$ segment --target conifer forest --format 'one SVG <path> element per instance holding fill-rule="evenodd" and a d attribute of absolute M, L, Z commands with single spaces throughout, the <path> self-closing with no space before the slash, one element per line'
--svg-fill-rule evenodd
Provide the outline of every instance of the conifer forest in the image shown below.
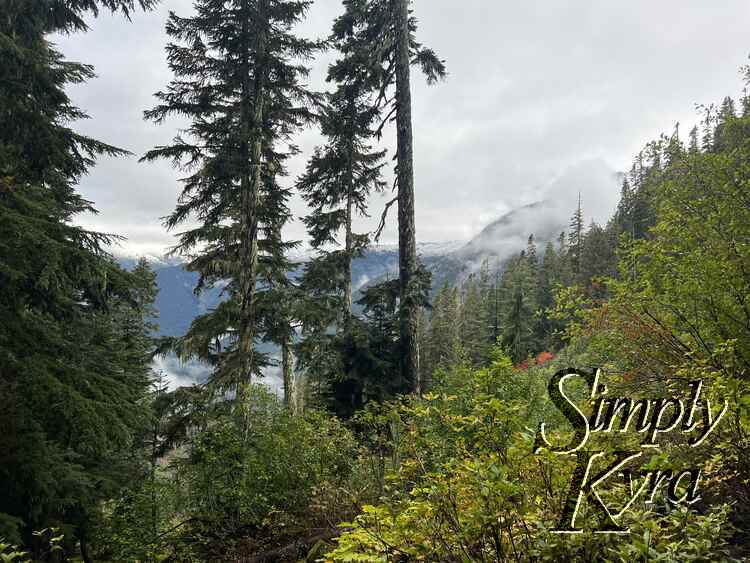
<path fill-rule="evenodd" d="M 526 184 L 507 171 L 549 158 L 542 123 L 564 122 L 566 150 L 584 152 L 597 145 L 556 100 L 524 114 L 493 100 L 534 72 L 534 57 L 502 32 L 488 39 L 466 27 L 515 3 L 471 1 L 461 10 L 445 0 L 0 0 L 0 559 L 4 562 L 537 562 L 714 562 L 750 560 L 750 92 L 750 68 L 710 55 L 689 60 L 679 72 L 664 64 L 652 90 L 602 85 L 603 98 L 638 99 L 643 115 L 592 108 L 583 126 L 639 136 L 626 164 L 587 191 L 576 184 L 515 200 Z M 144 253 L 125 261 L 128 230 L 90 228 L 86 216 L 109 220 L 95 200 L 135 201 L 156 192 L 169 195 L 169 211 L 119 219 L 169 239 L 163 252 L 188 294 L 185 329 L 167 331 L 166 271 Z M 112 105 L 119 97 L 136 118 L 89 116 L 91 104 L 108 105 L 92 89 L 138 48 L 126 33 L 143 25 L 155 69 L 141 62 L 130 67 L 128 84 L 110 84 Z M 107 24 L 120 62 L 95 67 L 69 47 Z M 706 89 L 685 94 L 695 126 L 679 126 L 667 106 L 671 94 L 704 82 L 724 93 L 716 99 L 698 99 Z M 465 209 L 486 210 L 487 217 L 466 220 L 466 238 L 452 249 L 427 253 L 425 243 L 465 221 Z M 644 34 L 681 25 L 682 2 L 651 14 L 639 3 Z M 492 82 L 504 67 L 478 68 L 497 57 L 529 67 L 505 82 Z M 466 17 L 448 23 L 461 41 L 430 29 L 451 5 Z M 162 180 L 139 190 L 137 173 L 117 174 L 127 161 L 128 170 L 163 171 Z M 171 364 L 201 366 L 201 377 L 177 380 L 162 368 Z M 156 141 L 141 151 L 121 142 L 135 126 Z M 571 34 L 546 38 L 527 29 L 528 43 L 577 42 Z M 612 53 L 613 75 L 638 75 L 638 69 Z M 517 96 L 558 88 L 531 77 Z M 515 119 L 494 150 L 492 125 Z M 467 85 L 465 73 L 474 66 L 487 80 Z M 144 90 L 137 100 L 120 94 L 119 86 Z M 440 189 L 451 201 L 437 214 L 435 200 Z M 676 50 L 702 38 L 682 34 Z M 750 13 L 731 16 L 750 31 Z M 312 17 L 320 4 L 335 18 Z M 591 194 L 613 194 L 609 207 Z M 587 103 L 580 91 L 565 103 Z M 559 25 L 588 26 L 583 17 Z M 715 38 L 732 34 L 714 25 Z M 622 51 L 639 48 L 634 36 Z"/>

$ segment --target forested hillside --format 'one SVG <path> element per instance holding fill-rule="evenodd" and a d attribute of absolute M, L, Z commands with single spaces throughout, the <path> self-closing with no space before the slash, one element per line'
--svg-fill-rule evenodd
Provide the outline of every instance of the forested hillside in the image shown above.
<path fill-rule="evenodd" d="M 590 220 L 586 198 L 525 205 L 490 223 L 467 244 L 443 253 L 420 252 L 414 214 L 420 203 L 414 155 L 411 84 L 420 79 L 437 88 L 451 77 L 441 55 L 423 44 L 414 5 L 408 0 L 345 0 L 326 38 L 308 39 L 298 33 L 312 3 L 306 0 L 194 0 L 194 9 L 169 13 L 165 50 L 171 75 L 143 116 L 175 131 L 172 141 L 138 156 L 143 162 L 166 161 L 180 171 L 179 196 L 163 226 L 176 236 L 171 264 L 156 272 L 145 258 L 122 266 L 110 252 L 119 235 L 87 231 L 75 221 L 96 207 L 80 195 L 80 184 L 99 156 L 124 157 L 127 151 L 75 131 L 86 112 L 74 106 L 67 91 L 95 77 L 93 67 L 68 60 L 49 37 L 84 32 L 102 11 L 128 18 L 155 7 L 153 0 L 0 0 L 0 558 L 4 561 L 441 561 L 742 561 L 750 552 L 750 95 L 701 107 L 700 125 L 686 134 L 678 128 L 645 145 L 621 179 L 620 205 L 603 225 Z M 165 357 L 202 363 L 207 380 L 173 389 L 156 367 Z M 299 259 L 301 242 L 288 236 L 295 193 L 308 205 L 303 222 L 313 256 Z M 327 92 L 313 91 L 308 82 L 311 63 L 328 54 Z M 398 225 L 398 251 L 374 248 L 388 221 Z M 320 132 L 320 146 L 304 155 L 298 137 L 310 128 Z M 359 232 L 357 218 L 371 214 L 382 218 L 376 232 Z M 279 394 L 262 383 L 270 370 L 279 373 Z M 298 178 L 289 171 L 295 157 L 307 162 Z M 570 208 L 563 225 L 549 206 Z M 383 193 L 388 203 L 375 210 L 370 196 Z M 169 326 L 157 327 L 157 302 Z"/>

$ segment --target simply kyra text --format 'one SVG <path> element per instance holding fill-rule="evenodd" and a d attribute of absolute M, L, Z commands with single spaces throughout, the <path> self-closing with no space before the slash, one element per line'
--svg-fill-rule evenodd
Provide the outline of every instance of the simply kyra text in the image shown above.
<path fill-rule="evenodd" d="M 692 448 L 701 445 L 715 429 L 728 410 L 728 402 L 714 409 L 709 398 L 702 398 L 703 381 L 690 382 L 690 398 L 684 399 L 675 397 L 637 400 L 625 397 L 608 397 L 608 388 L 600 381 L 601 370 L 589 372 L 573 369 L 566 369 L 555 374 L 549 383 L 548 392 L 552 401 L 574 428 L 574 434 L 569 443 L 557 447 L 550 442 L 545 422 L 540 423 L 533 450 L 538 454 L 544 447 L 559 455 L 576 455 L 577 460 L 567 501 L 556 533 L 582 533 L 582 529 L 576 526 L 576 518 L 584 500 L 597 516 L 598 526 L 594 531 L 600 533 L 629 533 L 617 522 L 639 498 L 644 497 L 646 503 L 653 503 L 658 490 L 665 484 L 668 501 L 677 504 L 694 504 L 700 497 L 698 491 L 701 469 L 687 469 L 682 471 L 658 470 L 643 472 L 638 484 L 634 486 L 631 472 L 625 467 L 648 452 L 658 448 L 659 435 L 677 431 L 689 437 L 688 444 Z M 584 449 L 594 433 L 616 433 L 641 433 L 639 450 L 591 451 Z M 628 476 L 630 499 L 614 513 L 602 500 L 598 490 L 617 474 Z M 591 389 L 589 401 L 591 413 L 588 417 L 565 390 L 566 382 L 582 377 Z M 608 453 L 616 459 L 600 472 L 594 474 L 593 465 Z"/>

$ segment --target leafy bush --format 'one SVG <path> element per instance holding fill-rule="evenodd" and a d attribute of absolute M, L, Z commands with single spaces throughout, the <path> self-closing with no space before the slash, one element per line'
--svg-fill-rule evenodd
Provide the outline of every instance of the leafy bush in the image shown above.
<path fill-rule="evenodd" d="M 100 543 L 109 545 L 108 558 L 119 560 L 175 558 L 184 561 L 229 558 L 232 554 L 261 552 L 309 535 L 317 528 L 333 528 L 338 521 L 353 514 L 356 508 L 348 492 L 355 489 L 349 486 L 357 459 L 357 448 L 353 435 L 336 419 L 315 410 L 296 417 L 265 387 L 258 385 L 249 389 L 242 413 L 223 412 L 211 416 L 205 428 L 196 428 L 185 444 L 168 455 L 170 462 L 161 468 L 155 481 L 147 481 L 130 491 L 109 509 L 108 538 Z M 155 508 L 159 514 L 155 519 L 151 515 Z"/>
<path fill-rule="evenodd" d="M 385 494 L 379 503 L 366 507 L 338 540 L 337 547 L 327 554 L 326 561 L 580 561 L 604 560 L 609 561 L 654 560 L 669 561 L 730 560 L 726 542 L 732 531 L 727 521 L 728 507 L 722 506 L 702 514 L 665 505 L 634 505 L 622 522 L 633 531 L 628 536 L 585 533 L 563 534 L 553 533 L 566 500 L 574 464 L 572 458 L 557 456 L 544 451 L 533 454 L 534 429 L 540 417 L 553 421 L 553 409 L 546 399 L 546 381 L 554 367 L 536 367 L 521 373 L 513 368 L 509 359 L 496 350 L 491 368 L 476 371 L 461 369 L 442 375 L 442 384 L 422 401 L 413 399 L 393 408 L 392 419 L 399 421 L 390 444 L 399 463 L 388 476 Z M 592 523 L 593 514 L 582 512 L 583 522 Z M 613 491 L 614 497 L 626 491 Z"/>

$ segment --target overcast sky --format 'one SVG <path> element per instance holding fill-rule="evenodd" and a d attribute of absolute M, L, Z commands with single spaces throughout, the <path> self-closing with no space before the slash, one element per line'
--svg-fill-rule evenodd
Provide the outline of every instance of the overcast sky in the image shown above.
<path fill-rule="evenodd" d="M 739 67 L 745 64 L 750 46 L 750 2 L 725 0 L 720 5 L 702 0 L 572 1 L 416 0 L 413 5 L 420 22 L 419 39 L 445 59 L 450 73 L 445 83 L 428 87 L 415 71 L 413 82 L 417 233 L 420 241 L 468 240 L 489 222 L 515 207 L 544 198 L 560 199 L 573 209 L 580 189 L 587 216 L 605 221 L 618 199 L 618 186 L 601 170 L 627 171 L 637 150 L 662 132 L 671 132 L 677 121 L 686 133 L 696 120 L 695 103 L 719 102 L 726 94 L 736 96 L 743 87 Z M 179 189 L 178 174 L 166 163 L 138 164 L 138 157 L 153 146 L 170 141 L 180 124 L 175 120 L 159 126 L 143 121 L 142 112 L 154 104 L 152 95 L 172 78 L 165 62 L 163 29 L 169 9 L 186 16 L 191 10 L 191 0 L 167 0 L 155 12 L 134 15 L 132 23 L 105 14 L 91 23 L 91 32 L 55 39 L 69 59 L 94 64 L 99 78 L 71 90 L 74 101 L 93 117 L 77 129 L 137 154 L 129 159 L 103 159 L 80 187 L 83 194 L 95 202 L 101 214 L 78 219 L 87 227 L 128 236 L 127 248 L 143 252 L 158 252 L 174 242 L 159 220 L 173 209 Z M 341 7 L 340 0 L 317 0 L 299 33 L 308 37 L 325 36 Z M 299 135 L 303 156 L 291 165 L 291 184 L 320 138 L 312 129 Z M 314 62 L 310 87 L 322 90 L 330 54 Z M 377 196 L 372 199 L 372 219 L 360 223 L 361 230 L 372 230 L 388 197 Z M 396 240 L 395 213 L 382 239 L 391 243 Z M 289 227 L 288 236 L 303 239 L 304 230 L 299 220 Z M 305 206 L 297 199 L 292 206 L 296 216 L 305 215 Z M 384 138 L 384 146 L 392 148 L 392 136 Z"/>

